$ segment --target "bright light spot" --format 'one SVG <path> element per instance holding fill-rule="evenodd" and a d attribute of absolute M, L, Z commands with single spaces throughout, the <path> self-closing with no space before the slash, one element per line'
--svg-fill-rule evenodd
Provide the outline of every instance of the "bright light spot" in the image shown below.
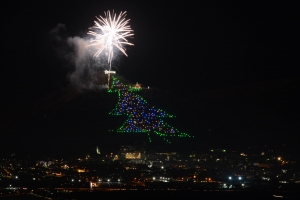
<path fill-rule="evenodd" d="M 153 177 L 153 181 L 154 180 L 157 178 Z"/>
<path fill-rule="evenodd" d="M 230 176 L 229 179 L 230 180 L 233 178 Z"/>
<path fill-rule="evenodd" d="M 243 179 L 241 178 L 243 177 L 238 177 L 239 180 Z"/>
<path fill-rule="evenodd" d="M 105 70 L 105 72 L 104 70 L 105 74 L 110 74 L 108 73 L 116 74 L 116 71 L 111 71 Z"/>
<path fill-rule="evenodd" d="M 277 160 L 280 161 L 281 159 L 281 157 L 278 157 Z"/>

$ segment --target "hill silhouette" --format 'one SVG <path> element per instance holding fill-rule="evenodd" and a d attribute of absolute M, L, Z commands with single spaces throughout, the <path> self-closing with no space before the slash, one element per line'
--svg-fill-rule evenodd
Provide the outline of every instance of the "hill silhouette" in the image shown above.
<path fill-rule="evenodd" d="M 265 83 L 261 82 L 229 88 L 207 91 L 190 91 L 186 89 L 181 89 L 170 91 L 165 91 L 153 88 L 141 90 L 140 94 L 152 105 L 177 116 L 176 118 L 166 119 L 167 123 L 196 137 L 191 140 L 177 140 L 171 145 L 158 142 L 147 144 L 147 135 L 140 133 L 134 133 L 126 134 L 110 132 L 108 130 L 115 129 L 121 125 L 125 120 L 124 116 L 112 116 L 108 114 L 115 106 L 118 99 L 117 94 L 107 93 L 107 90 L 98 90 L 80 91 L 70 86 L 65 86 L 51 92 L 39 99 L 26 105 L 3 108 L 1 131 L 3 144 L 1 148 L 4 152 L 20 152 L 28 154 L 50 155 L 57 156 L 81 155 L 95 151 L 96 145 L 106 152 L 116 150 L 121 144 L 134 144 L 145 145 L 149 148 L 156 148 L 160 150 L 182 150 L 203 149 L 216 147 L 229 148 L 243 148 L 249 145 L 288 143 L 293 150 L 299 137 L 296 133 L 299 129 L 297 123 L 297 90 L 298 80 L 288 80 Z"/>

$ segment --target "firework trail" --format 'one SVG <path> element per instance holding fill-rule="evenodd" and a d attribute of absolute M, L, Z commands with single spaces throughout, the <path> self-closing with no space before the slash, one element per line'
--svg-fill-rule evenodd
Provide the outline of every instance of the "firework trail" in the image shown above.
<path fill-rule="evenodd" d="M 109 70 L 111 70 L 111 63 L 113 59 L 114 54 L 113 53 L 114 47 L 121 51 L 127 57 L 126 50 L 122 45 L 133 45 L 132 43 L 128 42 L 127 38 L 134 35 L 132 30 L 128 24 L 130 19 L 125 20 L 126 12 L 121 12 L 118 16 L 113 12 L 108 11 L 103 13 L 105 13 L 105 17 L 99 16 L 95 22 L 95 24 L 88 33 L 95 37 L 89 41 L 91 44 L 87 46 L 93 46 L 97 48 L 97 50 L 94 56 L 98 56 L 104 51 L 107 53 L 109 66 Z M 108 86 L 110 79 L 110 74 L 108 74 Z"/>

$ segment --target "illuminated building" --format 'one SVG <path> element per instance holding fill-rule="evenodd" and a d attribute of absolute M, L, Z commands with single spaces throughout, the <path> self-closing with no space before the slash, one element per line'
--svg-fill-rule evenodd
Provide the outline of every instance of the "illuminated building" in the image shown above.
<path fill-rule="evenodd" d="M 49 167 L 49 166 L 54 164 L 54 161 L 37 161 L 37 165 L 38 164 L 44 167 Z"/>
<path fill-rule="evenodd" d="M 144 161 L 145 157 L 145 154 L 140 151 L 134 150 L 136 149 L 131 146 L 127 146 L 123 145 L 123 147 L 122 145 L 119 152 L 118 150 L 118 155 L 115 156 L 115 160 L 139 160 L 143 159 Z"/>
<path fill-rule="evenodd" d="M 117 155 L 118 160 L 130 160 L 137 159 L 135 160 L 141 159 L 145 159 L 145 154 L 139 151 L 122 151 L 118 152 L 118 157 Z"/>
<path fill-rule="evenodd" d="M 125 154 L 125 158 L 128 159 L 141 159 L 141 153 L 139 152 L 128 152 Z"/>
<path fill-rule="evenodd" d="M 140 85 L 137 81 L 136 84 L 134 87 L 138 89 L 142 88 L 141 87 L 141 83 Z"/>

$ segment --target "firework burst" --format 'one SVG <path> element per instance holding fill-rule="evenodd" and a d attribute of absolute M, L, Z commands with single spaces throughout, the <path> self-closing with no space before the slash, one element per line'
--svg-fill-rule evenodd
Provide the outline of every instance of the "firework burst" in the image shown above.
<path fill-rule="evenodd" d="M 127 38 L 134 35 L 132 30 L 128 24 L 130 19 L 125 20 L 126 12 L 121 12 L 118 16 L 113 12 L 108 11 L 103 13 L 105 13 L 105 17 L 99 16 L 95 22 L 95 24 L 88 33 L 95 37 L 89 41 L 91 44 L 87 46 L 92 46 L 96 47 L 97 51 L 94 55 L 95 57 L 100 55 L 103 51 L 107 54 L 109 66 L 111 70 L 111 63 L 114 55 L 113 51 L 114 47 L 121 51 L 127 57 L 126 50 L 123 45 L 133 45 L 132 43 L 128 42 Z"/>

